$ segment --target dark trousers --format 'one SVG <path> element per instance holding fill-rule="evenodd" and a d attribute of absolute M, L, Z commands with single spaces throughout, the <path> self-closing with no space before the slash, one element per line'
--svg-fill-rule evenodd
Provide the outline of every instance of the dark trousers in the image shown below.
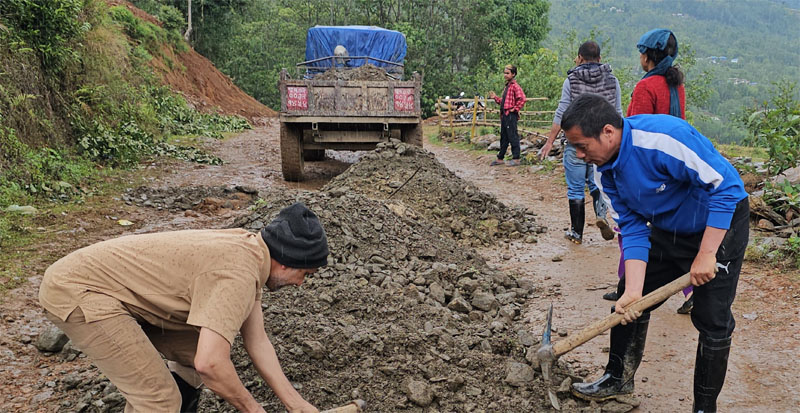
<path fill-rule="evenodd" d="M 718 340 L 730 337 L 735 327 L 731 306 L 735 296 L 739 275 L 749 235 L 749 199 L 745 198 L 737 204 L 730 226 L 717 252 L 717 274 L 713 280 L 701 286 L 694 288 L 694 307 L 691 313 L 692 322 L 702 337 Z M 697 254 L 703 234 L 681 235 L 668 231 L 652 228 L 650 239 L 651 245 L 643 289 L 643 296 L 689 272 L 693 261 Z M 623 277 L 618 284 L 618 294 L 623 295 L 626 281 Z M 649 312 L 660 306 L 663 302 L 645 310 Z"/>
<path fill-rule="evenodd" d="M 513 112 L 506 115 L 501 115 L 501 132 L 500 149 L 497 158 L 501 160 L 504 159 L 509 144 L 511 145 L 512 157 L 514 159 L 520 159 L 520 139 L 517 130 L 518 114 Z"/>

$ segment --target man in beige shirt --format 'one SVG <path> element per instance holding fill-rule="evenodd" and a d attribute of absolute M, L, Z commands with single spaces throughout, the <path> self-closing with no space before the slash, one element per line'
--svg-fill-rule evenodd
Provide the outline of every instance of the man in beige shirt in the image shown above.
<path fill-rule="evenodd" d="M 299 202 L 284 209 L 259 235 L 240 229 L 218 230 L 191 230 L 127 236 L 98 243 L 76 251 L 59 260 L 46 270 L 38 296 L 48 318 L 68 335 L 76 347 L 82 350 L 126 397 L 126 412 L 171 412 L 196 410 L 200 386 L 204 384 L 239 410 L 245 412 L 264 412 L 262 408 L 240 381 L 230 358 L 231 344 L 239 331 L 256 370 L 291 413 L 318 412 L 295 390 L 283 372 L 274 349 L 265 331 L 261 303 L 263 285 L 273 291 L 288 285 L 300 285 L 306 275 L 327 264 L 328 248 L 326 235 L 316 215 Z M 160 353 L 169 361 L 165 365 Z"/>

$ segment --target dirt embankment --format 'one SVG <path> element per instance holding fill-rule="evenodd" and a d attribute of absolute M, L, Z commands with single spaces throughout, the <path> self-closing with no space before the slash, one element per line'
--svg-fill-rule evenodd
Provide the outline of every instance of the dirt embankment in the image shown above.
<path fill-rule="evenodd" d="M 160 77 L 163 83 L 174 91 L 181 94 L 193 105 L 200 110 L 208 112 L 220 112 L 224 114 L 242 116 L 257 125 L 266 124 L 269 118 L 277 116 L 277 112 L 262 104 L 236 86 L 230 78 L 221 72 L 206 58 L 198 53 L 189 46 L 189 51 L 176 53 L 171 47 L 163 46 L 161 50 L 162 56 L 154 56 L 150 63 Z M 157 19 L 126 1 L 122 0 L 108 0 L 109 5 L 124 5 L 137 17 L 154 24 L 162 25 Z"/>

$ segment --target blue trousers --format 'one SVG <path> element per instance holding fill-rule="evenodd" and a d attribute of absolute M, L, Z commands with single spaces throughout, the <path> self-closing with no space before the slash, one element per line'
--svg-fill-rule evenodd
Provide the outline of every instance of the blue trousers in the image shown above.
<path fill-rule="evenodd" d="M 584 199 L 584 191 L 587 184 L 590 193 L 598 189 L 594 181 L 593 166 L 584 162 L 576 156 L 576 150 L 574 146 L 568 143 L 565 148 L 563 155 L 563 164 L 565 171 L 565 175 L 567 186 L 567 195 L 568 199 L 573 200 Z"/>

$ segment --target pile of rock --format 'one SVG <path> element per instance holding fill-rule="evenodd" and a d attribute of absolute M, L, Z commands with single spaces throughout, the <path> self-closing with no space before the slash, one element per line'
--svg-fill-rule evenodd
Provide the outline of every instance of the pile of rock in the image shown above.
<path fill-rule="evenodd" d="M 230 187 L 222 186 L 211 187 L 207 186 L 152 188 L 143 186 L 134 189 L 130 189 L 122 195 L 122 200 L 129 205 L 134 204 L 138 206 L 147 207 L 174 212 L 191 210 L 198 211 L 215 211 L 221 209 L 230 209 L 237 210 L 249 206 L 258 195 L 258 190 L 249 187 L 241 186 Z"/>
<path fill-rule="evenodd" d="M 362 160 L 334 179 L 322 189 L 333 192 L 356 192 L 373 199 L 382 200 L 393 207 L 400 215 L 419 216 L 431 221 L 435 226 L 464 244 L 473 246 L 490 245 L 501 239 L 520 239 L 532 243 L 537 241 L 536 234 L 547 230 L 536 223 L 532 212 L 506 206 L 492 195 L 482 192 L 472 184 L 461 179 L 435 159 L 433 155 L 423 149 L 392 140 L 378 145 L 375 151 L 365 155 Z"/>
<path fill-rule="evenodd" d="M 501 144 L 500 137 L 496 134 L 492 133 L 471 137 L 469 130 L 458 130 L 453 134 L 449 128 L 442 128 L 439 133 L 439 139 L 445 142 L 461 142 L 470 143 L 474 148 L 491 152 L 498 152 Z M 531 164 L 538 160 L 538 154 L 546 138 L 539 134 L 520 131 L 520 153 L 522 159 L 528 159 Z M 548 160 L 553 161 L 560 162 L 563 155 L 563 151 L 565 146 L 561 138 L 555 140 L 549 153 Z"/>
<path fill-rule="evenodd" d="M 541 411 L 550 409 L 545 387 L 534 361 L 540 338 L 523 325 L 521 314 L 531 300 L 560 294 L 555 288 L 491 268 L 469 244 L 472 237 L 486 244 L 509 238 L 528 239 L 541 230 L 531 213 L 507 207 L 454 175 L 425 152 L 396 141 L 382 145 L 319 192 L 270 190 L 259 193 L 262 199 L 250 213 L 237 219 L 232 226 L 257 231 L 272 220 L 282 208 L 299 201 L 317 213 L 327 233 L 331 253 L 326 267 L 308 277 L 302 286 L 264 294 L 262 304 L 267 332 L 289 379 L 305 398 L 322 409 L 343 405 L 356 398 L 368 400 L 368 411 L 488 412 L 493 411 Z M 73 411 L 120 411 L 118 392 L 103 378 L 86 371 L 83 376 L 68 376 L 60 381 L 64 390 L 83 392 L 78 405 L 68 407 Z M 243 382 L 267 411 L 283 411 L 282 404 L 255 371 L 239 337 L 232 347 L 232 359 Z M 567 395 L 573 376 L 565 365 L 558 363 L 554 372 L 564 411 L 600 411 L 601 407 L 573 400 Z M 207 389 L 201 399 L 200 412 L 231 412 L 235 409 Z M 153 192 L 136 193 L 130 198 L 162 199 Z M 613 411 L 624 411 L 633 405 L 614 402 Z"/>
<path fill-rule="evenodd" d="M 279 191 L 264 193 L 265 204 L 233 225 L 257 231 L 284 207 L 299 200 L 317 213 L 326 230 L 331 250 L 329 265 L 310 277 L 301 288 L 287 288 L 264 296 L 263 306 L 269 333 L 288 376 L 307 398 L 318 406 L 333 407 L 358 397 L 370 401 L 370 411 L 536 411 L 548 405 L 540 375 L 534 373 L 533 353 L 539 343 L 536 336 L 521 326 L 520 312 L 527 299 L 544 293 L 538 284 L 489 268 L 474 250 L 459 245 L 451 236 L 452 230 L 443 230 L 405 206 L 366 198 L 355 192 L 337 187 L 319 193 Z M 243 380 L 269 411 L 279 411 L 282 406 L 252 367 L 240 342 L 235 344 L 233 354 Z M 207 392 L 202 405 L 210 411 L 233 411 L 231 407 Z"/>
<path fill-rule="evenodd" d="M 353 68 L 332 68 L 321 74 L 314 77 L 315 80 L 332 80 L 355 81 L 379 81 L 390 80 L 391 78 L 384 69 L 383 69 L 369 63 L 364 65 Z"/>

